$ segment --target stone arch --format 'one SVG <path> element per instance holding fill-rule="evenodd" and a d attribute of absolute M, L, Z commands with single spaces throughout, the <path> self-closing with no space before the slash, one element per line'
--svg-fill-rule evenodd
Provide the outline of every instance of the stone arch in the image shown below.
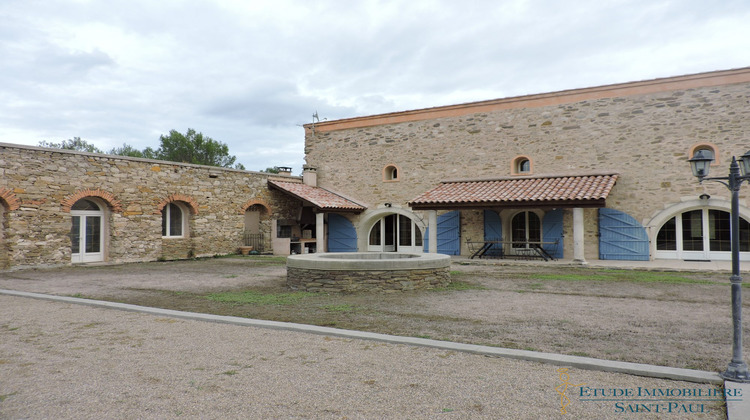
<path fill-rule="evenodd" d="M 112 193 L 98 189 L 87 189 L 83 190 L 80 190 L 71 195 L 70 195 L 63 199 L 61 203 L 63 212 L 70 213 L 72 206 L 81 199 L 88 197 L 97 197 L 104 201 L 110 208 L 114 212 L 118 213 L 122 212 L 122 204 Z"/>
<path fill-rule="evenodd" d="M 156 210 L 153 214 L 161 214 L 165 206 L 170 203 L 177 201 L 184 202 L 192 215 L 198 215 L 198 206 L 197 201 L 193 198 L 187 195 L 181 194 L 170 194 L 158 204 Z"/>
<path fill-rule="evenodd" d="M 18 209 L 20 206 L 20 202 L 12 190 L 5 188 L 0 187 L 0 205 L 4 205 L 8 211 L 12 211 Z"/>
<path fill-rule="evenodd" d="M 271 206 L 266 202 L 262 200 L 258 199 L 251 199 L 242 205 L 240 208 L 239 214 L 244 214 L 247 210 L 249 208 L 255 205 L 261 206 L 266 211 L 269 216 L 272 212 Z"/>

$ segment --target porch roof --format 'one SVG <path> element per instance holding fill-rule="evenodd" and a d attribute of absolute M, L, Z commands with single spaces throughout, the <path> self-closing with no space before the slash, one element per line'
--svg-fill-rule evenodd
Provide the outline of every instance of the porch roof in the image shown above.
<path fill-rule="evenodd" d="M 506 207 L 510 208 L 571 207 L 604 207 L 606 200 L 618 177 L 617 173 L 604 173 L 600 174 L 574 175 L 557 175 L 530 177 L 499 178 L 493 179 L 444 181 L 438 186 L 418 196 L 408 204 L 414 209 L 428 210 L 467 208 Z"/>
<path fill-rule="evenodd" d="M 314 207 L 320 210 L 327 211 L 350 212 L 358 213 L 366 210 L 366 207 L 323 188 L 311 186 L 300 182 L 293 182 L 268 179 L 269 186 L 300 200 L 310 203 Z"/>

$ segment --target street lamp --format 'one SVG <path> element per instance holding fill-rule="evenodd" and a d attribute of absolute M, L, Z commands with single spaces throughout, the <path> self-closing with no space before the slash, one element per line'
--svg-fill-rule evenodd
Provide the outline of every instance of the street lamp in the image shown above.
<path fill-rule="evenodd" d="M 708 177 L 710 165 L 714 159 L 703 151 L 699 149 L 689 161 L 694 175 L 702 182 L 706 180 L 719 182 L 727 187 L 731 193 L 731 204 L 730 227 L 732 274 L 730 278 L 731 286 L 733 329 L 733 356 L 726 371 L 721 373 L 721 377 L 727 380 L 738 382 L 750 383 L 750 372 L 747 365 L 743 360 L 742 349 L 742 307 L 740 265 L 739 216 L 739 190 L 743 181 L 750 181 L 750 150 L 740 157 L 741 167 L 733 156 L 728 177 Z"/>

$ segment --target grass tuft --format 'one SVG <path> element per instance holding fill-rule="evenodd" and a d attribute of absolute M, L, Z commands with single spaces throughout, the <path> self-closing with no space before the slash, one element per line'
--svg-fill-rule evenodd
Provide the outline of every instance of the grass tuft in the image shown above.
<path fill-rule="evenodd" d="M 238 304 L 273 305 L 291 305 L 309 297 L 315 296 L 315 293 L 305 292 L 271 293 L 270 294 L 249 290 L 238 292 L 228 292 L 212 293 L 205 296 L 207 299 L 218 302 Z"/>

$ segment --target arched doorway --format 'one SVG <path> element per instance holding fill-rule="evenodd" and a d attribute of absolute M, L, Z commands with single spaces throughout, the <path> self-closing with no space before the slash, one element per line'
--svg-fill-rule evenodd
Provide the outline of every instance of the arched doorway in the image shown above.
<path fill-rule="evenodd" d="M 511 233 L 511 248 L 514 253 L 521 249 L 529 249 L 532 245 L 529 243 L 541 242 L 542 232 L 541 219 L 534 211 L 521 211 L 513 216 L 510 223 Z"/>
<path fill-rule="evenodd" d="M 391 252 L 422 252 L 423 243 L 421 230 L 416 222 L 408 216 L 401 214 L 388 214 L 375 222 L 370 229 L 368 236 L 368 251 Z"/>
<path fill-rule="evenodd" d="M 71 208 L 71 228 L 70 232 L 71 244 L 71 263 L 80 263 L 104 261 L 104 248 L 105 214 L 103 205 L 98 203 L 96 199 L 89 197 L 75 202 Z"/>
<path fill-rule="evenodd" d="M 656 258 L 691 260 L 731 260 L 730 213 L 723 210 L 704 207 L 680 212 L 670 218 L 660 226 L 656 238 Z M 741 260 L 750 260 L 750 222 L 740 217 L 739 234 Z"/>

